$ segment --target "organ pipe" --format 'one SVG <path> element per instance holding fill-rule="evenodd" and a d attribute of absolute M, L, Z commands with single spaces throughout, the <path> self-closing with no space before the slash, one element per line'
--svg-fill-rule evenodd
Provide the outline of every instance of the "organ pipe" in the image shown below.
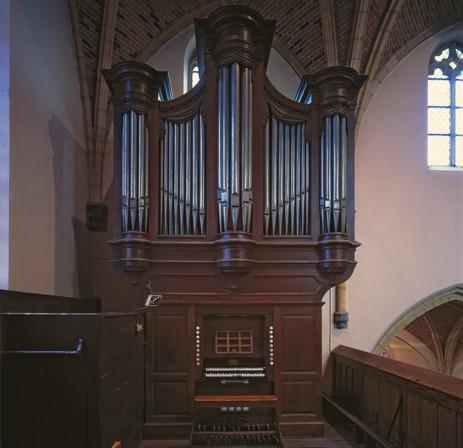
<path fill-rule="evenodd" d="M 309 205 L 310 181 L 309 169 L 310 165 L 309 143 L 304 141 L 304 123 L 287 124 L 272 115 L 265 127 L 265 169 L 264 196 L 265 200 L 264 213 L 265 224 L 264 231 L 266 235 L 281 236 L 302 236 L 309 235 L 309 221 L 308 214 L 310 209 Z"/>
<path fill-rule="evenodd" d="M 121 154 L 121 188 L 122 232 L 128 232 L 132 231 L 141 232 L 148 232 L 149 196 L 149 134 L 146 114 L 136 112 L 132 110 L 124 113 L 122 117 L 121 138 L 122 143 Z"/>
<path fill-rule="evenodd" d="M 321 232 L 325 233 L 338 232 L 342 233 L 346 232 L 346 196 L 347 174 L 347 131 L 346 118 L 338 114 L 323 118 L 323 129 L 320 148 L 320 212 Z"/>
<path fill-rule="evenodd" d="M 202 116 L 198 111 L 191 119 L 181 122 L 174 122 L 164 119 L 164 135 L 160 147 L 161 152 L 160 175 L 160 197 L 162 206 L 160 208 L 160 233 L 167 235 L 205 235 L 205 151 L 204 122 Z"/>
<path fill-rule="evenodd" d="M 219 68 L 218 95 L 218 162 L 217 166 L 218 174 L 217 197 L 219 231 L 224 232 L 228 230 L 250 232 L 252 219 L 252 79 L 252 72 L 250 68 L 242 66 L 236 62 Z"/>

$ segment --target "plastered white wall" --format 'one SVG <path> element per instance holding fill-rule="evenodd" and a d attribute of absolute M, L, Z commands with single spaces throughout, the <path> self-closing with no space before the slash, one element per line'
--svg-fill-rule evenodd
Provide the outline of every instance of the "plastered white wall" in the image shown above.
<path fill-rule="evenodd" d="M 78 265 L 81 253 L 85 248 L 82 240 L 87 186 L 83 123 L 76 63 L 68 3 L 61 0 L 16 0 L 11 2 L 11 49 L 10 142 L 10 224 L 9 289 L 64 295 L 77 295 L 79 291 Z M 79 241 L 79 252 L 75 242 Z"/>
<path fill-rule="evenodd" d="M 0 211 L 0 289 L 8 289 L 9 283 L 9 194 L 9 168 L 10 146 L 9 112 L 10 96 L 10 0 L 0 0 L 0 118 Z"/>
<path fill-rule="evenodd" d="M 461 258 L 463 246 L 463 172 L 435 171 L 429 170 L 426 163 L 427 103 L 427 68 L 430 55 L 435 47 L 453 38 L 463 39 L 463 31 L 450 35 L 442 34 L 432 37 L 407 56 L 384 81 L 371 102 L 361 123 L 356 144 L 356 237 L 362 244 L 357 253 L 358 265 L 348 283 L 350 321 L 348 330 L 333 330 L 330 316 L 325 314 L 324 325 L 324 340 L 331 339 L 331 349 L 340 344 L 371 351 L 381 336 L 402 313 L 433 292 L 461 282 L 463 278 L 463 264 Z"/>

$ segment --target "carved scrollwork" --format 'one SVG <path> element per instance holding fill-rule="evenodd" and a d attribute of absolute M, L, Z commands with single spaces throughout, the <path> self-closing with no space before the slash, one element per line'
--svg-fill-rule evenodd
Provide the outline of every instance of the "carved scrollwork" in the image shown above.
<path fill-rule="evenodd" d="M 160 114 L 162 118 L 174 122 L 183 122 L 191 119 L 202 108 L 202 104 L 205 100 L 206 94 L 206 77 L 204 76 L 193 89 L 180 97 L 170 101 L 160 103 Z"/>
<path fill-rule="evenodd" d="M 305 121 L 310 114 L 313 106 L 297 103 L 286 97 L 276 90 L 267 78 L 264 85 L 264 94 L 272 115 L 279 119 L 281 121 L 287 124 L 297 124 Z"/>

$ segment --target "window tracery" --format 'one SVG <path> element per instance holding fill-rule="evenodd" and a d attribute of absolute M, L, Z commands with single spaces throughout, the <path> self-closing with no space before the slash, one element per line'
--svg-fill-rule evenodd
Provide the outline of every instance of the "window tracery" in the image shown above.
<path fill-rule="evenodd" d="M 440 47 L 434 51 L 429 62 L 428 81 L 428 144 L 427 163 L 430 168 L 463 168 L 463 44 L 452 42 Z"/>

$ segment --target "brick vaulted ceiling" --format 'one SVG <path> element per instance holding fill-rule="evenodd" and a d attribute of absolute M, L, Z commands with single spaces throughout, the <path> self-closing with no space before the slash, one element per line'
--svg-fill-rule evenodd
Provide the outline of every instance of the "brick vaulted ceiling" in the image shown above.
<path fill-rule="evenodd" d="M 405 329 L 428 347 L 434 354 L 443 373 L 451 373 L 454 366 L 454 363 L 463 349 L 463 301 L 458 300 L 454 300 L 435 307 L 419 316 L 405 327 Z"/>
<path fill-rule="evenodd" d="M 463 1 L 457 0 L 242 0 L 69 0 L 77 51 L 83 100 L 88 150 L 91 154 L 89 168 L 95 171 L 90 177 L 91 202 L 101 202 L 101 174 L 107 134 L 102 131 L 108 121 L 104 115 L 110 112 L 107 103 L 109 97 L 100 74 L 101 68 L 107 68 L 118 61 L 135 59 L 145 61 L 159 48 L 178 32 L 192 23 L 195 17 L 204 17 L 219 6 L 230 4 L 245 4 L 259 11 L 264 18 L 276 20 L 275 47 L 296 71 L 300 75 L 313 73 L 331 64 L 350 65 L 362 73 L 369 75 L 369 85 L 395 55 L 402 53 L 402 57 L 432 33 L 452 24 L 463 20 Z M 368 100 L 368 84 L 361 99 L 364 103 Z"/>

